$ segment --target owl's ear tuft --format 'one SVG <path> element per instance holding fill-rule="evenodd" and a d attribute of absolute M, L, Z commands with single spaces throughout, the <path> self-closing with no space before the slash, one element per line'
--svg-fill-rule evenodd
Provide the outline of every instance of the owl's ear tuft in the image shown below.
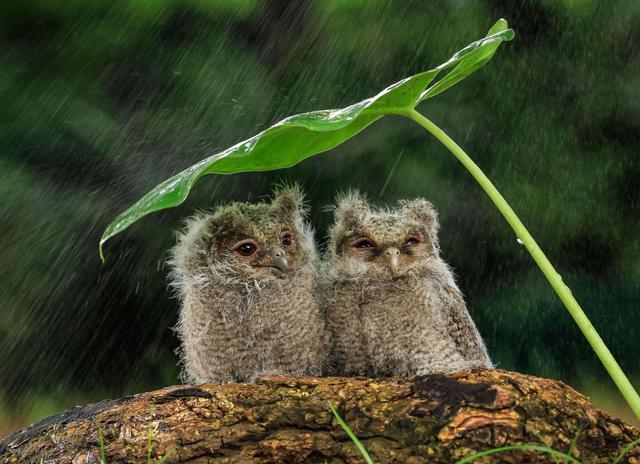
<path fill-rule="evenodd" d="M 222 230 L 228 230 L 236 227 L 237 225 L 243 218 L 242 212 L 237 203 L 231 203 L 233 204 L 218 207 L 211 217 L 209 226 L 212 232 L 217 233 Z"/>
<path fill-rule="evenodd" d="M 409 218 L 417 222 L 423 226 L 428 234 L 435 243 L 437 240 L 437 235 L 439 227 L 438 215 L 432 204 L 428 201 L 422 198 L 418 198 L 413 200 L 400 200 L 398 203 L 400 207 L 402 216 Z"/>
<path fill-rule="evenodd" d="M 334 216 L 336 225 L 341 228 L 350 228 L 362 222 L 363 219 L 369 211 L 369 206 L 364 196 L 357 191 L 349 191 L 345 193 L 339 194 L 336 199 L 336 207 L 334 211 Z"/>
<path fill-rule="evenodd" d="M 281 185 L 276 187 L 273 198 L 273 204 L 280 215 L 287 218 L 294 219 L 300 216 L 305 216 L 307 212 L 307 208 L 305 202 L 305 197 L 300 186 L 297 184 L 293 184 L 289 185 Z"/>

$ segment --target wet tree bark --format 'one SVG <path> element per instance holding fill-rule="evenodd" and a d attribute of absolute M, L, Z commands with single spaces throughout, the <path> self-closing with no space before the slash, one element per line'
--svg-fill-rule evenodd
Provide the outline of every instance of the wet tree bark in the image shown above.
<path fill-rule="evenodd" d="M 580 461 L 594 463 L 609 463 L 631 442 L 640 437 L 639 430 L 599 410 L 584 396 L 560 382 L 499 370 L 481 370 L 407 379 L 325 378 L 276 376 L 261 378 L 257 384 L 178 386 L 73 409 L 0 440 L 0 461 L 4 463 L 99 463 L 101 435 L 107 463 L 152 462 L 165 458 L 165 463 L 231 463 L 303 462 L 362 463 L 363 458 L 332 416 L 329 407 L 334 406 L 360 439 L 376 463 L 451 463 L 479 451 L 514 444 L 544 444 L 563 452 L 572 449 L 572 455 Z M 563 462 L 549 455 L 528 451 L 510 451 L 479 459 L 483 463 Z M 634 448 L 621 462 L 640 462 L 640 449 Z"/>

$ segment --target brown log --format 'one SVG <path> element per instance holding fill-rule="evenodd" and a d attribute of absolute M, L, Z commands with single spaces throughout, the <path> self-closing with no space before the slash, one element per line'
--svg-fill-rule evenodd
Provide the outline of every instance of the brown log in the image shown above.
<path fill-rule="evenodd" d="M 101 434 L 107 463 L 146 463 L 150 436 L 151 463 L 166 455 L 165 463 L 250 463 L 293 462 L 363 463 L 363 459 L 353 443 L 342 430 L 329 409 L 333 405 L 360 439 L 376 463 L 451 463 L 479 451 L 514 444 L 544 444 L 566 453 L 574 443 L 571 455 L 585 463 L 611 463 L 627 444 L 640 437 L 639 430 L 599 410 L 584 396 L 561 382 L 500 370 L 480 370 L 406 379 L 326 378 L 273 376 L 262 378 L 255 384 L 177 386 L 73 409 L 52 417 L 0 441 L 0 461 L 8 463 L 99 463 Z M 564 462 L 546 454 L 527 451 L 510 451 L 478 459 L 478 463 Z M 640 463 L 640 449 L 634 448 L 621 462 Z"/>

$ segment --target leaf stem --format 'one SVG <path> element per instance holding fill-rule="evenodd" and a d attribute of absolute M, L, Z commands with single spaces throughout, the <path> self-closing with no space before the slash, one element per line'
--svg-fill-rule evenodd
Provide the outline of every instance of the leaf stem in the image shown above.
<path fill-rule="evenodd" d="M 413 108 L 402 114 L 411 119 L 423 127 L 440 141 L 464 166 L 480 185 L 516 233 L 517 237 L 527 249 L 571 315 L 636 416 L 640 421 L 640 397 L 574 297 L 568 287 L 515 213 L 493 184 L 469 156 L 441 129 L 431 121 Z"/>

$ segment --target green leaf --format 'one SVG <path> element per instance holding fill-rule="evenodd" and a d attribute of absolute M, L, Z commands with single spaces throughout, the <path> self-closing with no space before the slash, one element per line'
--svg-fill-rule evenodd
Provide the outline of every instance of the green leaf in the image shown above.
<path fill-rule="evenodd" d="M 341 109 L 315 111 L 291 116 L 277 123 L 258 134 L 223 151 L 203 160 L 159 184 L 116 218 L 103 233 L 99 246 L 100 256 L 103 261 L 103 245 L 108 239 L 121 232 L 145 215 L 181 204 L 199 179 L 208 174 L 226 174 L 243 172 L 272 170 L 290 167 L 313 155 L 326 151 L 346 141 L 383 116 L 390 114 L 404 114 L 413 108 L 422 100 L 430 98 L 455 84 L 484 65 L 493 55 L 501 43 L 512 39 L 515 33 L 507 27 L 506 21 L 501 19 L 490 30 L 486 37 L 470 44 L 453 55 L 449 60 L 437 67 L 404 79 L 388 87 L 373 97 Z M 427 86 L 443 71 L 454 66 L 453 70 L 426 90 Z"/>
<path fill-rule="evenodd" d="M 503 19 L 499 19 L 488 32 L 486 37 L 469 45 L 454 55 L 452 59 L 440 66 L 441 69 L 447 68 L 457 63 L 457 65 L 454 69 L 424 92 L 420 97 L 420 101 L 430 98 L 438 94 L 462 80 L 483 66 L 492 58 L 501 42 L 501 40 L 494 40 L 500 36 L 503 40 L 512 40 L 515 34 L 514 31 L 508 28 L 508 23 Z"/>

